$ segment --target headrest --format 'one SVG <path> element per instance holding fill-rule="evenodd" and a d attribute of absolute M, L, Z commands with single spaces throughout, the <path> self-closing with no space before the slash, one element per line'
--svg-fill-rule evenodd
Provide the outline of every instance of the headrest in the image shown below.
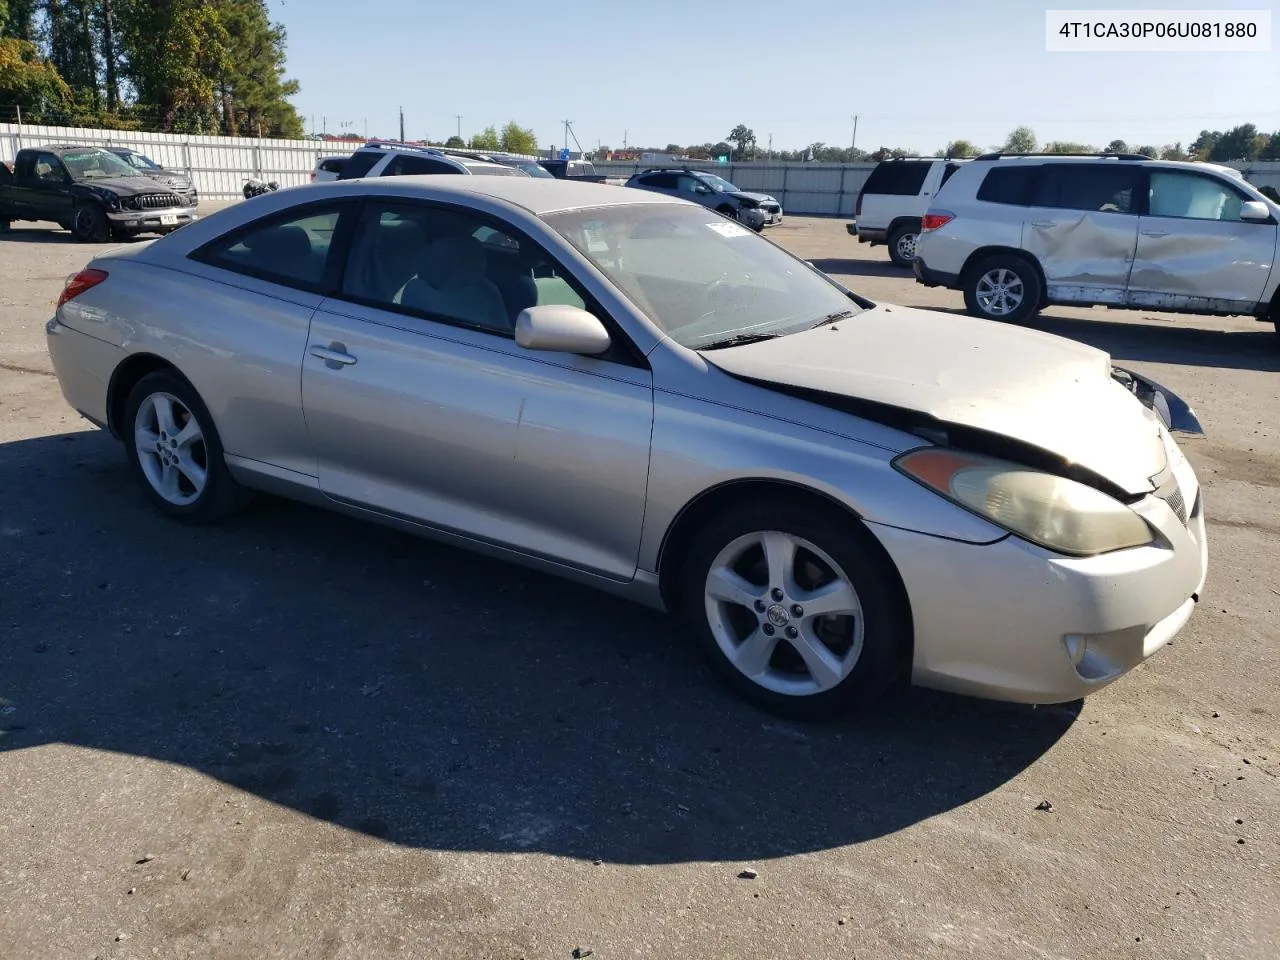
<path fill-rule="evenodd" d="M 486 262 L 485 253 L 479 241 L 469 235 L 437 239 L 428 246 L 425 257 L 425 266 L 418 274 L 434 288 L 441 289 L 470 285 L 484 278 Z"/>
<path fill-rule="evenodd" d="M 288 257 L 304 257 L 310 255 L 312 246 L 309 234 L 302 227 L 295 225 L 281 225 L 248 235 L 244 241 L 245 247 L 250 250 Z"/>

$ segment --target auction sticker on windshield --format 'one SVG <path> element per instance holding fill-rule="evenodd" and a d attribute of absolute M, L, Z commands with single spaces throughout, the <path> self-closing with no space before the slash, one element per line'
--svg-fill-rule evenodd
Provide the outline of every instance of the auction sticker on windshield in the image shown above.
<path fill-rule="evenodd" d="M 731 221 L 723 221 L 706 224 L 710 229 L 725 237 L 729 237 L 746 236 L 750 235 L 750 231 Z"/>

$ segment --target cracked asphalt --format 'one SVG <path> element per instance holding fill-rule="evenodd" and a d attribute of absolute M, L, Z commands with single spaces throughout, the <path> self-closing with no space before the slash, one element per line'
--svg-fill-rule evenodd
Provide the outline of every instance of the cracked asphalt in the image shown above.
<path fill-rule="evenodd" d="M 65 406 L 49 364 L 42 330 L 62 281 L 94 252 L 41 225 L 24 224 L 0 240 L 0 904 L 0 956 L 14 959 L 564 957 L 590 949 L 594 957 L 1050 958 L 1275 960 L 1280 941 L 1280 341 L 1255 321 L 1051 308 L 1037 326 L 1098 345 L 1185 395 L 1201 416 L 1209 436 L 1183 444 L 1205 483 L 1212 565 L 1204 599 L 1183 634 L 1149 663 L 1083 704 L 1029 710 L 914 690 L 865 721 L 805 728 L 768 719 L 725 694 L 663 617 L 573 585 L 302 506 L 270 501 L 225 527 L 191 530 L 162 520 L 134 488 L 120 447 Z M 922 288 L 845 233 L 843 221 L 791 218 L 769 235 L 873 299 L 959 310 L 959 295 Z"/>

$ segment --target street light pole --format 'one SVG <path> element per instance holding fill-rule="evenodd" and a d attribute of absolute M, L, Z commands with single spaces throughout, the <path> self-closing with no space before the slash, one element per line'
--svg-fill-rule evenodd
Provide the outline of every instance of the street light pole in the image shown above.
<path fill-rule="evenodd" d="M 856 151 L 856 139 L 858 119 L 858 115 L 852 115 L 853 126 L 851 144 L 851 153 Z"/>
<path fill-rule="evenodd" d="M 462 115 L 455 115 L 457 122 L 457 135 L 460 140 L 461 138 L 461 123 Z"/>

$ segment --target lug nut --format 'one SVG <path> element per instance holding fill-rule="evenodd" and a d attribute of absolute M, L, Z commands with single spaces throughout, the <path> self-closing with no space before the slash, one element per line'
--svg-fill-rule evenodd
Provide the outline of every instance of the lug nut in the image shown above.
<path fill-rule="evenodd" d="M 803 607 L 798 604 L 792 606 L 791 611 L 793 616 L 798 618 L 803 617 L 804 613 Z"/>
<path fill-rule="evenodd" d="M 761 613 L 765 612 L 767 605 L 763 599 L 759 599 L 755 601 L 754 607 L 757 612 Z"/>
<path fill-rule="evenodd" d="M 788 627 L 786 630 L 786 636 L 790 639 L 794 639 L 798 638 L 798 630 L 794 627 Z"/>
<path fill-rule="evenodd" d="M 775 633 L 775 628 L 770 624 L 764 624 L 763 629 L 764 633 L 768 636 L 773 636 Z"/>
<path fill-rule="evenodd" d="M 783 591 L 779 588 L 774 588 L 771 594 L 774 600 L 778 602 L 782 601 L 784 597 Z"/>

